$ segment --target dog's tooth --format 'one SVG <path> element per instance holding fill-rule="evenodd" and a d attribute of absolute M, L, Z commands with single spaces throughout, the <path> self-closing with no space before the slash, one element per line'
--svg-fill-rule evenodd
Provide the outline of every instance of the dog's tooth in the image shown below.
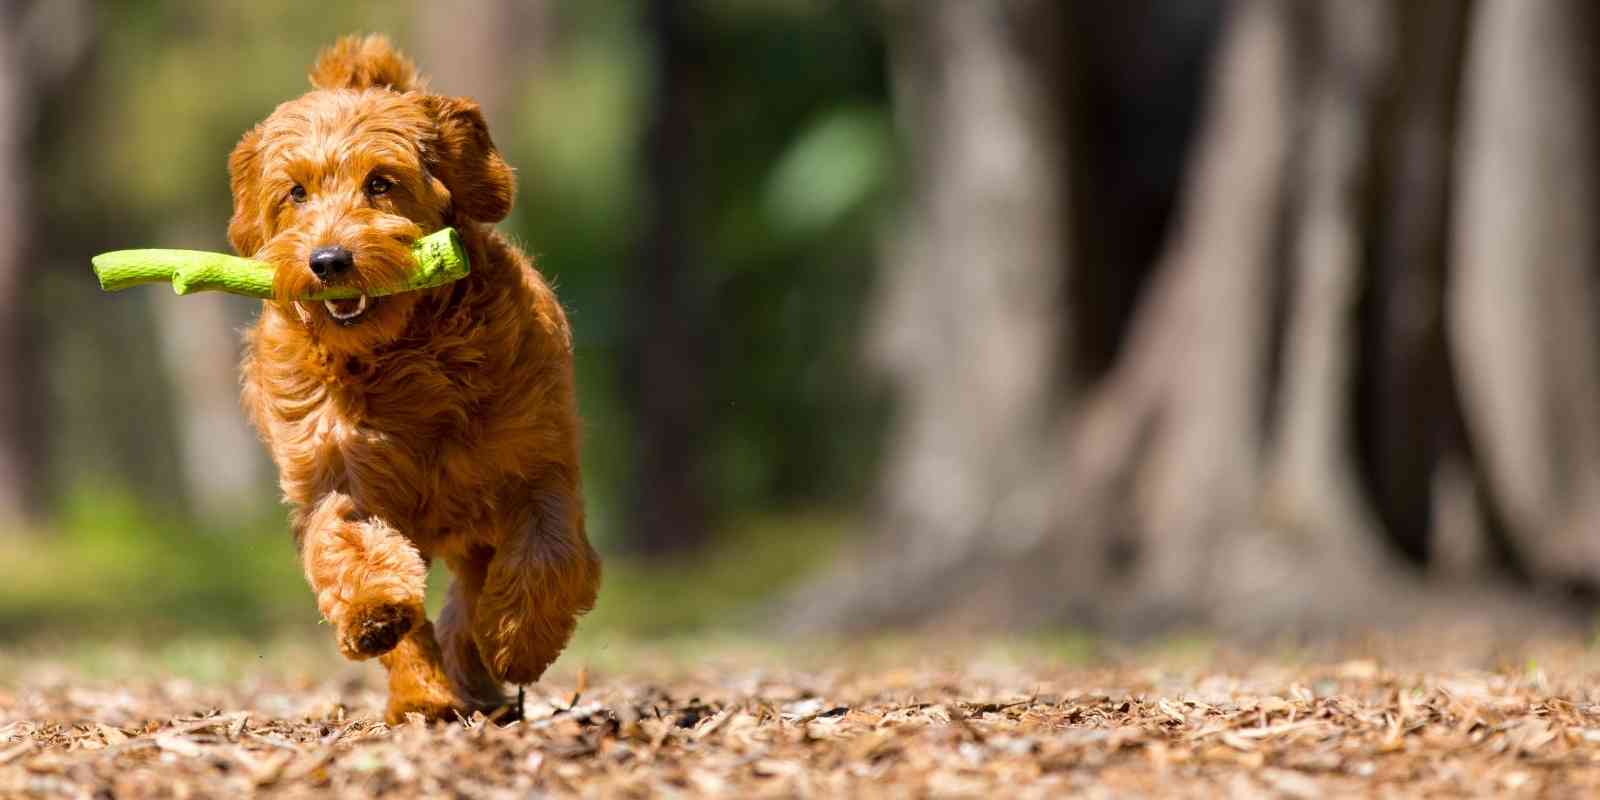
<path fill-rule="evenodd" d="M 364 312 L 368 305 L 368 296 L 364 294 L 358 296 L 357 306 L 354 310 L 347 312 L 341 312 L 332 300 L 324 300 L 325 307 L 334 318 L 341 320 L 347 320 L 355 318 Z"/>

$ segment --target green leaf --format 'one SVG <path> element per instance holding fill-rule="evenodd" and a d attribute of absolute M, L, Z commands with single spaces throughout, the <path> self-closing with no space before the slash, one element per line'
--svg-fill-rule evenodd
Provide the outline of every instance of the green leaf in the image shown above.
<path fill-rule="evenodd" d="M 787 236 L 818 236 L 861 207 L 883 185 L 889 173 L 892 154 L 892 132 L 882 112 L 872 109 L 849 107 L 832 110 L 808 127 L 779 159 L 766 182 L 764 211 L 773 229 Z"/>

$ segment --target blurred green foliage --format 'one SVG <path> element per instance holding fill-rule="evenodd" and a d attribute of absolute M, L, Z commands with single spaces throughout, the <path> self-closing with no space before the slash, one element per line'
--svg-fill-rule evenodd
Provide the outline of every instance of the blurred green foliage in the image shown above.
<path fill-rule="evenodd" d="M 111 635 L 154 640 L 192 631 L 253 636 L 316 621 L 317 611 L 300 573 L 291 538 L 279 520 L 257 516 L 228 531 L 201 531 L 180 518 L 152 513 L 150 506 L 124 491 L 76 492 L 65 502 L 59 523 L 50 537 L 0 539 L 0 560 L 7 564 L 8 579 L 0 582 L 0 637 L 11 639 L 43 633 Z"/>
<path fill-rule="evenodd" d="M 67 500 L 54 535 L 36 539 L 0 538 L 0 563 L 6 563 L 7 579 L 0 582 L 0 642 L 52 637 L 152 644 L 185 639 L 298 640 L 328 636 L 301 572 L 290 535 L 277 512 L 260 513 L 224 530 L 198 527 L 179 516 L 158 514 L 127 492 L 78 492 Z M 621 556 L 608 559 L 600 602 L 581 627 L 592 645 L 621 638 L 681 635 L 738 627 L 772 594 L 828 561 L 851 528 L 849 519 L 820 515 L 781 514 L 747 519 L 722 529 L 709 552 L 647 563 Z M 437 564 L 430 575 L 429 610 L 436 617 L 444 598 L 450 573 Z"/>

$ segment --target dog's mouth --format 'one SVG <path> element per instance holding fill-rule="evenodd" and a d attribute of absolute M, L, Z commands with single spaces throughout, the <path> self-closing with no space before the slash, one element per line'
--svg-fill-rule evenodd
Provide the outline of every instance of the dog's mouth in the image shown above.
<path fill-rule="evenodd" d="M 335 320 L 345 324 L 353 323 L 365 314 L 370 305 L 368 295 L 362 294 L 355 298 L 333 299 L 323 301 L 325 309 Z"/>
<path fill-rule="evenodd" d="M 321 302 L 328 315 L 337 323 L 344 326 L 354 325 L 364 318 L 376 302 L 365 293 L 353 298 L 328 299 Z M 302 303 L 296 300 L 296 306 L 304 320 L 309 321 L 310 313 Z"/>

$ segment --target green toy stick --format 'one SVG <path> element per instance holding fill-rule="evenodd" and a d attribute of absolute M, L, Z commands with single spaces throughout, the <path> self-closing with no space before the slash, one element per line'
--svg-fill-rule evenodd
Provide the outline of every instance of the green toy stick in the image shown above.
<path fill-rule="evenodd" d="M 92 258 L 93 268 L 102 290 L 117 291 L 139 284 L 170 281 L 177 295 L 210 290 L 268 299 L 273 297 L 273 266 L 262 262 L 214 252 L 162 249 L 138 249 L 109 252 Z M 403 285 L 383 287 L 334 287 L 301 299 L 320 300 L 351 298 L 364 294 L 376 296 L 435 287 L 460 279 L 468 274 L 470 265 L 458 233 L 452 228 L 444 228 L 414 242 L 415 267 Z"/>

